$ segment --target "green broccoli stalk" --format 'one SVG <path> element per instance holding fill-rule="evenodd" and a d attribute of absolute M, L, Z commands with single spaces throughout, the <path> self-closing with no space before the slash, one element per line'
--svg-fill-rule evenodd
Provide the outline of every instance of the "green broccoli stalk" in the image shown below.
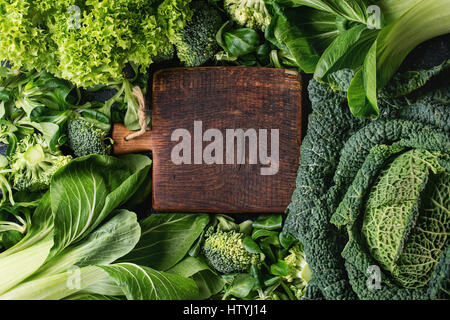
<path fill-rule="evenodd" d="M 218 11 L 203 1 L 196 1 L 192 3 L 191 8 L 194 13 L 192 18 L 187 24 L 185 28 L 178 33 L 174 44 L 176 48 L 178 57 L 185 65 L 190 67 L 203 65 L 204 64 L 213 57 L 218 50 L 218 46 L 216 42 L 215 36 L 222 24 L 222 19 Z"/>
<path fill-rule="evenodd" d="M 14 154 L 10 156 L 10 160 L 14 183 L 13 184 L 15 189 L 21 191 L 25 190 L 30 191 L 39 191 L 48 188 L 51 179 L 54 173 L 60 168 L 67 164 L 73 158 L 69 156 L 65 156 L 58 150 L 51 150 L 48 144 L 41 135 L 33 134 L 22 139 L 18 144 Z"/>
<path fill-rule="evenodd" d="M 222 231 L 218 230 L 214 231 L 214 227 L 210 227 L 205 234 L 205 241 L 203 245 L 202 251 L 208 263 L 216 270 L 222 273 L 244 272 L 249 270 L 251 266 L 260 263 L 260 258 L 258 254 L 251 253 L 246 250 L 243 244 L 243 240 L 246 236 L 245 234 L 234 230 L 228 231 Z"/>
<path fill-rule="evenodd" d="M 93 154 L 108 155 L 111 149 L 111 145 L 110 141 L 113 141 L 108 136 L 108 132 L 96 127 L 93 123 L 80 118 L 77 118 L 68 120 L 67 130 L 68 142 L 69 147 L 71 148 L 76 156 L 83 156 Z"/>
<path fill-rule="evenodd" d="M 241 25 L 254 29 L 259 29 L 264 31 L 266 27 L 270 24 L 271 20 L 271 16 L 263 0 L 224 0 L 224 6 L 226 10 L 234 21 Z"/>
<path fill-rule="evenodd" d="M 14 202 L 11 185 L 8 178 L 12 170 L 8 168 L 9 165 L 6 157 L 2 155 L 0 155 L 0 189 L 2 197 L 0 200 L 0 205 L 1 205 L 8 199 L 10 203 L 14 205 L 15 202 Z"/>

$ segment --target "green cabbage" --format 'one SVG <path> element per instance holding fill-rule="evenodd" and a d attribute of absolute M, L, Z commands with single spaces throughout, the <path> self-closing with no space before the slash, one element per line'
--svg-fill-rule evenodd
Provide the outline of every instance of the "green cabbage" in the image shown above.
<path fill-rule="evenodd" d="M 379 176 L 378 181 L 372 189 L 367 201 L 361 230 L 366 240 L 371 254 L 403 287 L 410 288 L 425 286 L 438 262 L 440 256 L 447 241 L 447 235 L 450 225 L 450 175 L 438 162 L 438 154 L 424 150 L 414 149 L 398 156 Z"/>
<path fill-rule="evenodd" d="M 436 299 L 450 299 L 448 278 L 450 262 L 449 248 L 450 214 L 450 92 L 443 78 L 447 78 L 450 61 L 444 63 L 429 70 L 411 71 L 396 75 L 379 96 L 381 115 L 375 120 L 355 118 L 348 109 L 345 92 L 352 75 L 351 71 L 345 70 L 332 74 L 333 86 L 314 80 L 310 81 L 308 89 L 313 110 L 309 118 L 307 134 L 303 140 L 296 188 L 288 209 L 284 230 L 292 233 L 303 243 L 307 260 L 313 275 L 304 296 L 308 299 Z"/>

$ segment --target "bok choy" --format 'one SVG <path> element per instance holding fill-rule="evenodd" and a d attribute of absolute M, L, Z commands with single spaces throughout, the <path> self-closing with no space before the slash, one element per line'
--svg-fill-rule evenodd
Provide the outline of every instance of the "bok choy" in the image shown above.
<path fill-rule="evenodd" d="M 349 107 L 354 116 L 369 118 L 376 117 L 380 114 L 377 98 L 377 94 L 390 80 L 410 52 L 422 42 L 450 32 L 450 2 L 446 0 L 406 0 L 402 1 L 382 0 L 371 2 L 364 0 L 349 0 L 345 1 L 327 0 L 273 0 L 274 17 L 266 32 L 266 38 L 286 54 L 292 56 L 292 59 L 301 70 L 307 73 L 314 73 L 315 79 L 330 82 L 329 76 L 334 72 L 346 68 L 356 71 L 347 94 Z M 304 16 L 315 17 L 314 19 L 305 19 Z"/>
<path fill-rule="evenodd" d="M 130 252 L 141 239 L 141 227 L 137 220 L 136 214 L 122 207 L 141 188 L 149 173 L 151 161 L 148 157 L 141 155 L 131 155 L 120 158 L 94 155 L 75 159 L 55 173 L 48 192 L 42 198 L 32 217 L 30 229 L 20 242 L 0 254 L 0 299 L 62 299 L 81 292 L 108 297 L 124 297 L 130 299 L 194 299 L 198 294 L 198 287 L 192 279 L 128 262 L 113 263 Z"/>

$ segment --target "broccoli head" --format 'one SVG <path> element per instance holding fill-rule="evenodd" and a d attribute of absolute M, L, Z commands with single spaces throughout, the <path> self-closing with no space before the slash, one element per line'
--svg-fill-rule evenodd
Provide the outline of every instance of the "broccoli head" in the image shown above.
<path fill-rule="evenodd" d="M 67 133 L 69 146 L 77 157 L 93 154 L 108 155 L 111 149 L 111 144 L 109 143 L 111 140 L 108 136 L 108 132 L 98 128 L 91 122 L 81 119 L 70 119 L 68 122 Z"/>
<path fill-rule="evenodd" d="M 178 57 L 185 65 L 190 67 L 203 65 L 204 64 L 213 57 L 218 50 L 218 46 L 215 37 L 222 24 L 222 20 L 221 16 L 217 10 L 209 5 L 204 1 L 194 1 L 191 6 L 193 13 L 193 17 L 187 24 L 185 28 L 178 33 L 174 44 L 177 50 Z"/>
<path fill-rule="evenodd" d="M 260 262 L 260 258 L 258 254 L 251 253 L 246 250 L 243 244 L 243 238 L 247 235 L 233 230 L 229 231 L 222 231 L 218 230 L 216 231 L 209 229 L 205 236 L 205 241 L 203 245 L 202 251 L 208 263 L 216 270 L 222 273 L 244 272 L 248 270 L 251 265 L 255 265 Z"/>
<path fill-rule="evenodd" d="M 242 26 L 245 26 L 254 29 L 259 29 L 264 31 L 266 27 L 270 24 L 271 20 L 271 16 L 266 7 L 264 0 L 224 0 L 224 6 L 226 10 L 233 20 Z"/>
<path fill-rule="evenodd" d="M 20 140 L 14 153 L 10 157 L 13 180 L 13 185 L 16 190 L 23 191 L 39 191 L 48 188 L 51 179 L 54 173 L 60 168 L 67 164 L 72 158 L 69 156 L 64 156 L 60 150 L 51 150 L 48 144 L 40 134 L 33 134 Z"/>

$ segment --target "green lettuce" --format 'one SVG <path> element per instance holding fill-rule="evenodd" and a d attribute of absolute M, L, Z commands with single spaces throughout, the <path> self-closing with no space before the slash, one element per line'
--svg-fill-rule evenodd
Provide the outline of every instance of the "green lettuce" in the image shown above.
<path fill-rule="evenodd" d="M 51 2 L 31 0 L 10 1 L 0 0 L 0 60 L 9 60 L 14 68 L 24 67 L 29 70 L 33 69 L 46 70 L 81 87 L 88 87 L 123 80 L 122 70 L 128 63 L 146 69 L 158 55 L 165 54 L 172 45 L 176 32 L 184 27 L 186 22 L 192 14 L 189 8 L 190 0 L 139 1 L 123 0 L 97 1 L 87 0 L 56 0 Z"/>

